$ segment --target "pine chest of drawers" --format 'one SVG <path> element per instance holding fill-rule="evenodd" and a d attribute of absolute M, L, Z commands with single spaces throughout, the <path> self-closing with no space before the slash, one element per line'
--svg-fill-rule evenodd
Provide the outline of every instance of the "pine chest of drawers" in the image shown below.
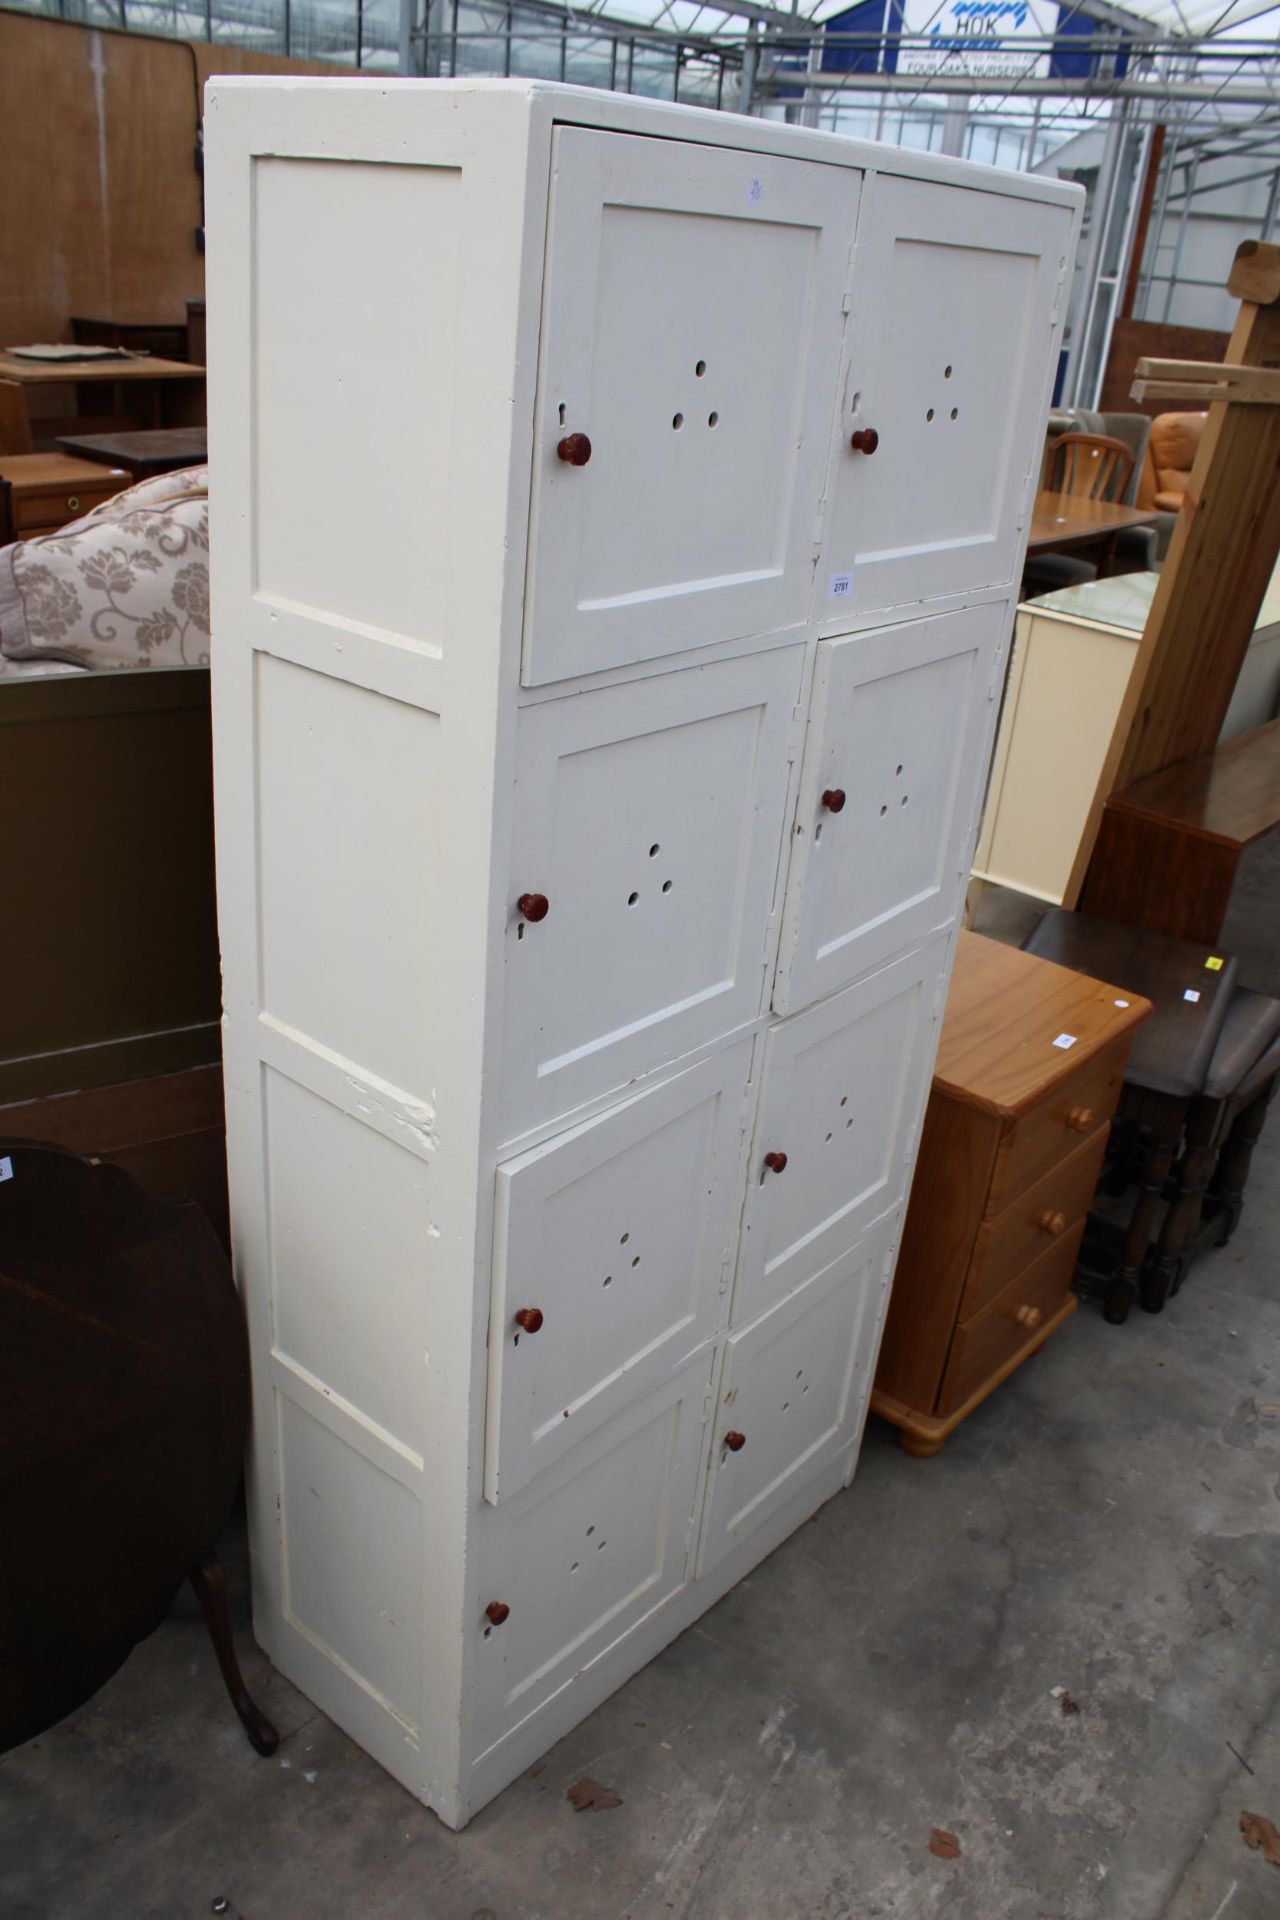
<path fill-rule="evenodd" d="M 1065 1322 L 1077 1303 L 1069 1287 L 1135 1028 L 1151 1009 L 1145 1000 L 969 932 L 959 942 L 872 1398 L 872 1409 L 899 1426 L 905 1450 L 924 1457 L 937 1452 L 957 1425 Z"/>
<path fill-rule="evenodd" d="M 255 1405 L 250 1497 L 256 1633 L 278 1665 L 447 1821 L 459 1825 L 851 1479 L 974 837 L 1079 215 L 1077 189 L 748 119 L 539 84 L 288 80 L 214 81 L 206 114 L 215 771 L 229 1155 L 236 1261 L 250 1319 Z"/>

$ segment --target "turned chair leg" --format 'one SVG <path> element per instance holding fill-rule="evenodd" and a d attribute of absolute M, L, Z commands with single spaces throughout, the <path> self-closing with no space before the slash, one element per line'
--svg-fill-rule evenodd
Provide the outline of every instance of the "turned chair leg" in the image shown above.
<path fill-rule="evenodd" d="M 279 1734 L 250 1698 L 241 1673 L 234 1644 L 224 1568 L 215 1555 L 209 1553 L 187 1575 L 199 1602 L 229 1697 L 252 1745 L 263 1756 L 270 1756 L 279 1746 Z"/>
<path fill-rule="evenodd" d="M 1184 1145 L 1174 1171 L 1174 1193 L 1163 1222 L 1157 1243 L 1149 1251 L 1140 1283 L 1140 1301 L 1146 1312 L 1159 1313 L 1180 1282 L 1183 1253 L 1202 1216 L 1204 1194 L 1213 1168 L 1215 1138 L 1222 1111 L 1221 1101 L 1204 1098 L 1193 1101 L 1187 1113 Z"/>
<path fill-rule="evenodd" d="M 1212 1198 L 1226 1216 L 1218 1244 L 1225 1245 L 1235 1231 L 1243 1209 L 1243 1194 L 1248 1179 L 1253 1151 L 1263 1130 L 1269 1103 L 1276 1084 L 1274 1079 L 1260 1095 L 1238 1114 L 1222 1147 L 1209 1189 Z"/>

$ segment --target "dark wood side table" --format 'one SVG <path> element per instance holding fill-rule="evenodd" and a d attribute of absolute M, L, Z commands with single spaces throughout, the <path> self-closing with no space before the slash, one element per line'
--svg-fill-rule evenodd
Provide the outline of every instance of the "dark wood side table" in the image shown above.
<path fill-rule="evenodd" d="M 1195 759 L 1165 769 L 1108 798 L 1080 904 L 1084 912 L 1190 941 L 1213 943 L 1220 935 L 1240 859 L 1247 847 L 1280 825 L 1280 720 L 1273 720 Z"/>
<path fill-rule="evenodd" d="M 1151 1010 L 1142 998 L 979 936 L 964 932 L 960 937 L 871 1403 L 873 1411 L 900 1427 L 903 1449 L 922 1458 L 937 1453 L 957 1426 L 1064 1323 L 1077 1306 L 1070 1284 L 1135 1029 Z"/>
<path fill-rule="evenodd" d="M 133 482 L 208 461 L 207 430 L 202 427 L 177 427 L 96 434 L 75 434 L 60 436 L 57 443 L 67 454 L 125 470 Z"/>
<path fill-rule="evenodd" d="M 158 322 L 123 321 L 72 315 L 70 322 L 72 341 L 77 345 L 118 347 L 176 360 L 188 359 L 188 328 L 182 321 Z"/>
<path fill-rule="evenodd" d="M 0 455 L 0 544 L 53 532 L 105 502 L 130 484 L 130 475 L 116 464 L 96 462 L 60 453 Z"/>

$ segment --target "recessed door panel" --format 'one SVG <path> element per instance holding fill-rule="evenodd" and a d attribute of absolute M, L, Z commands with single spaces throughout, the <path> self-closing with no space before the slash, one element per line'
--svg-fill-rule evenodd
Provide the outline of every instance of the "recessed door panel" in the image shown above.
<path fill-rule="evenodd" d="M 901 1199 L 909 1178 L 909 1152 L 927 1085 L 940 987 L 950 937 L 942 936 L 817 1006 L 773 1024 L 766 1036 L 763 1075 L 747 1182 L 747 1197 L 732 1315 L 734 1325 L 742 1326 L 847 1251 L 872 1224 Z"/>
<path fill-rule="evenodd" d="M 825 631 L 839 631 L 872 613 L 1009 583 L 1018 558 L 1041 449 L 1058 292 L 1072 238 L 1072 209 L 941 184 L 878 176 L 867 207 L 855 262 L 841 417 L 828 493 L 831 509 L 819 570 L 817 612 Z"/>
<path fill-rule="evenodd" d="M 801 1484 L 857 1434 L 864 1413 L 884 1297 L 889 1279 L 890 1244 L 895 1218 L 881 1224 L 846 1255 L 752 1325 L 730 1337 L 721 1378 L 712 1439 L 711 1482 L 698 1573 L 705 1574 L 798 1490 Z"/>
<path fill-rule="evenodd" d="M 826 996 L 953 919 L 958 906 L 970 833 L 975 824 L 990 704 L 986 696 L 1008 611 L 1002 601 L 819 644 L 773 1004 L 780 1013 Z"/>
<path fill-rule="evenodd" d="M 482 1751 L 534 1711 L 683 1586 L 689 1574 L 706 1439 L 705 1404 L 712 1381 L 712 1356 L 708 1352 L 583 1443 L 514 1500 L 484 1511 L 476 1537 L 482 1583 L 477 1605 L 476 1744 Z"/>
<path fill-rule="evenodd" d="M 536 684 L 799 624 L 808 616 L 819 489 L 837 398 L 844 279 L 856 224 L 861 174 L 837 166 L 564 126 L 557 129 L 540 356 L 523 679 Z"/>
<path fill-rule="evenodd" d="M 486 1482 L 488 1500 L 506 1499 L 709 1340 L 722 1320 L 738 1225 L 752 1041 L 745 1040 L 718 1052 L 701 1064 L 507 1163 L 498 1169 Z"/>
<path fill-rule="evenodd" d="M 520 713 L 504 1017 L 505 1140 L 614 1090 L 757 1017 L 765 1003 L 766 971 L 776 950 L 775 897 L 804 648 L 791 645 L 766 653 L 533 705 Z"/>

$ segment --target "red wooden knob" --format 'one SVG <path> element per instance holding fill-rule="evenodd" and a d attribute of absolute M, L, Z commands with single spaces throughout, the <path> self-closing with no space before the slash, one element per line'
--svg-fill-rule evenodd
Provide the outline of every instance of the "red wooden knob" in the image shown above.
<path fill-rule="evenodd" d="M 541 1329 L 544 1323 L 544 1315 L 540 1309 L 535 1307 L 521 1309 L 515 1313 L 514 1318 L 515 1323 L 530 1335 L 534 1334 Z"/>
<path fill-rule="evenodd" d="M 591 458 L 592 447 L 589 437 L 580 431 L 566 436 L 559 441 L 557 447 L 557 455 L 560 460 L 577 467 L 585 466 Z"/>
<path fill-rule="evenodd" d="M 833 813 L 838 813 L 843 810 L 846 803 L 846 794 L 843 789 L 833 788 L 824 791 L 821 797 L 823 807 Z"/>
<path fill-rule="evenodd" d="M 746 1437 L 743 1433 L 731 1430 L 724 1435 L 724 1444 L 728 1450 L 735 1453 L 741 1450 L 745 1444 Z"/>
<path fill-rule="evenodd" d="M 534 923 L 541 922 L 549 913 L 549 901 L 546 896 L 538 893 L 523 893 L 518 899 L 516 904 L 519 912 L 526 920 Z"/>
<path fill-rule="evenodd" d="M 851 436 L 850 444 L 852 449 L 869 456 L 875 453 L 879 443 L 878 431 L 873 428 L 865 428 L 854 431 Z"/>
<path fill-rule="evenodd" d="M 786 1153 L 781 1151 L 772 1151 L 765 1154 L 763 1162 L 765 1168 L 779 1174 L 784 1171 L 788 1163 L 788 1157 Z"/>
<path fill-rule="evenodd" d="M 485 1609 L 485 1615 L 492 1625 L 499 1626 L 506 1621 L 510 1613 L 510 1606 L 500 1601 L 492 1601 Z"/>

